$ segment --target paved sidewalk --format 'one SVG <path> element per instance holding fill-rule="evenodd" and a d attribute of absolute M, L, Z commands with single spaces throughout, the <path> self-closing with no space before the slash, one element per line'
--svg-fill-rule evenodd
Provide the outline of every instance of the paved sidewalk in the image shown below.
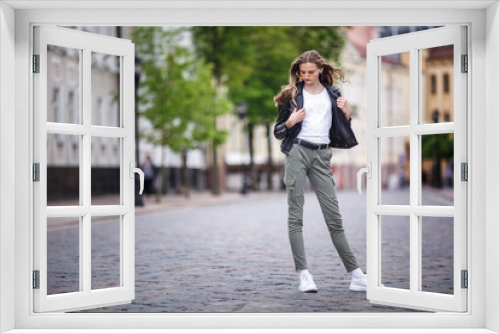
<path fill-rule="evenodd" d="M 243 195 L 238 192 L 224 192 L 219 195 L 214 195 L 211 193 L 206 191 L 204 192 L 191 193 L 189 198 L 187 198 L 183 195 L 165 195 L 159 203 L 156 202 L 156 199 L 153 195 L 149 198 L 143 197 L 145 207 L 136 207 L 136 215 L 161 211 L 170 211 L 179 209 L 219 205 L 227 204 L 237 202 L 253 200 L 265 198 L 271 196 L 283 196 L 283 191 L 267 191 L 253 192 Z"/>

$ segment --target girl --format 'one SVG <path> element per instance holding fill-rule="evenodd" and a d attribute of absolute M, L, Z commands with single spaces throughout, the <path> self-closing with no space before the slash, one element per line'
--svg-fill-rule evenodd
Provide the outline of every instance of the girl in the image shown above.
<path fill-rule="evenodd" d="M 333 243 L 342 260 L 347 271 L 352 275 L 350 289 L 354 291 L 366 291 L 366 277 L 360 268 L 345 236 L 337 199 L 336 184 L 332 174 L 332 167 L 330 161 L 332 157 L 332 147 L 348 149 L 358 144 L 351 128 L 351 109 L 347 101 L 340 96 L 338 89 L 332 87 L 333 80 L 344 79 L 344 72 L 331 66 L 315 49 L 303 53 L 292 64 L 289 76 L 290 84 L 274 97 L 275 104 L 279 109 L 278 119 L 274 128 L 274 134 L 277 139 L 283 139 L 280 150 L 286 155 L 284 180 L 287 190 L 288 216 L 288 231 L 296 272 L 300 272 L 299 277 L 299 292 L 318 292 L 313 277 L 308 270 L 305 254 L 302 230 L 304 196 L 304 187 L 307 176 L 315 191 Z"/>

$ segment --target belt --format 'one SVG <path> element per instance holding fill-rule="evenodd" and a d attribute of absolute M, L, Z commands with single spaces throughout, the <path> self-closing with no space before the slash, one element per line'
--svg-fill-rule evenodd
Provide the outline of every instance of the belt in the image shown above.
<path fill-rule="evenodd" d="M 325 149 L 329 147 L 329 144 L 318 144 L 306 141 L 300 138 L 295 138 L 293 141 L 293 143 L 297 143 L 298 144 L 314 150 Z"/>

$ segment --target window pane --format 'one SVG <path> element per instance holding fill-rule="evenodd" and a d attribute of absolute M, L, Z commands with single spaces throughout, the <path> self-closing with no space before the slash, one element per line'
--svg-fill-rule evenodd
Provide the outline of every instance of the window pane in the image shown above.
<path fill-rule="evenodd" d="M 433 205 L 454 206 L 454 133 L 449 134 L 444 134 L 422 135 L 422 201 L 422 205 Z"/>
<path fill-rule="evenodd" d="M 422 291 L 451 294 L 455 293 L 453 287 L 454 279 L 454 217 L 421 217 L 422 221 L 422 238 L 421 242 L 422 256 Z"/>
<path fill-rule="evenodd" d="M 91 252 L 92 274 L 91 289 L 97 289 L 115 287 L 120 287 L 120 226 L 121 228 L 120 216 L 102 216 L 98 217 L 92 217 L 91 238 Z"/>
<path fill-rule="evenodd" d="M 74 135 L 53 134 L 49 133 L 47 136 L 47 206 L 54 206 L 80 205 L 80 169 L 79 165 L 80 161 L 80 136 Z"/>
<path fill-rule="evenodd" d="M 47 45 L 47 105 L 47 122 L 79 124 L 80 122 L 79 94 L 80 86 L 80 49 L 76 49 L 52 45 Z"/>
<path fill-rule="evenodd" d="M 453 94 L 454 54 L 453 45 L 442 46 L 420 50 L 421 52 L 421 100 L 422 111 L 421 114 L 421 124 L 448 122 L 453 122 L 454 117 L 453 104 Z"/>
<path fill-rule="evenodd" d="M 119 138 L 99 137 L 94 136 L 91 140 L 91 152 L 92 156 L 91 175 L 92 182 L 91 189 L 91 205 L 120 205 L 121 202 L 120 197 L 121 182 L 120 173 L 120 145 L 121 141 Z"/>
<path fill-rule="evenodd" d="M 381 221 L 381 277 L 382 283 L 387 287 L 406 289 L 410 289 L 410 246 L 409 242 L 410 232 L 410 216 L 399 216 L 385 215 L 380 217 Z"/>
<path fill-rule="evenodd" d="M 80 291 L 79 279 L 80 257 L 79 253 L 80 249 L 80 239 L 79 230 L 80 218 L 69 217 L 65 218 L 55 218 L 47 217 L 47 294 L 55 294 Z"/>
<path fill-rule="evenodd" d="M 380 117 L 381 119 L 380 126 L 384 127 L 410 125 L 410 113 L 409 94 L 410 90 L 409 81 L 409 63 L 410 55 L 408 51 L 403 53 L 387 55 L 381 57 L 381 78 L 380 101 Z"/>
<path fill-rule="evenodd" d="M 409 136 L 401 136 L 397 137 L 380 137 L 381 176 L 381 205 L 410 205 L 410 199 L 409 185 L 410 175 L 410 145 Z"/>
<path fill-rule="evenodd" d="M 91 73 L 91 98 L 92 100 L 91 125 L 120 127 L 120 121 L 119 101 L 120 97 L 120 75 L 121 57 L 95 52 L 91 52 L 91 60 L 92 64 Z"/>

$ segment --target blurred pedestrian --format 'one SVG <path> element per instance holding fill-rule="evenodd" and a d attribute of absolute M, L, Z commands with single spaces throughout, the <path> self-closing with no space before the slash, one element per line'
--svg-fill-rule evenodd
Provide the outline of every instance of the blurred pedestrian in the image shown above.
<path fill-rule="evenodd" d="M 452 166 L 451 168 L 452 164 L 450 161 L 446 164 L 445 170 L 445 174 L 446 186 L 448 187 L 452 187 L 452 179 L 453 175 Z"/>
<path fill-rule="evenodd" d="M 403 190 L 406 186 L 407 185 L 405 172 L 406 160 L 406 156 L 404 153 L 399 155 L 399 173 L 400 183 L 399 187 Z"/>
<path fill-rule="evenodd" d="M 249 190 L 251 186 L 251 179 L 247 172 L 245 172 L 243 176 L 243 183 L 242 187 L 241 194 L 245 195 L 248 194 Z"/>
<path fill-rule="evenodd" d="M 302 230 L 303 220 L 304 188 L 307 176 L 318 198 L 332 241 L 343 262 L 345 268 L 351 275 L 351 283 L 349 289 L 355 291 L 366 291 L 366 276 L 360 268 L 346 238 L 337 199 L 336 183 L 332 175 L 331 159 L 332 155 L 332 147 L 347 149 L 358 144 L 351 127 L 351 109 L 347 100 L 341 97 L 339 89 L 332 87 L 334 79 L 344 81 L 344 72 L 330 65 L 315 49 L 303 53 L 292 63 L 289 75 L 289 85 L 285 86 L 274 98 L 279 114 L 274 129 L 274 136 L 278 139 L 282 139 L 281 150 L 285 155 L 285 173 L 284 180 L 287 190 L 288 216 L 288 232 L 296 271 L 299 275 L 299 292 L 317 292 L 317 288 L 307 266 Z"/>
<path fill-rule="evenodd" d="M 153 163 L 152 164 L 151 159 L 149 155 L 145 156 L 145 160 L 142 165 L 141 168 L 144 173 L 144 192 L 147 196 L 148 197 L 154 193 L 153 184 L 155 177 L 155 167 Z"/>
<path fill-rule="evenodd" d="M 388 182 L 388 189 L 391 190 L 395 190 L 399 188 L 399 184 L 400 180 L 399 174 L 395 171 L 389 175 Z"/>

